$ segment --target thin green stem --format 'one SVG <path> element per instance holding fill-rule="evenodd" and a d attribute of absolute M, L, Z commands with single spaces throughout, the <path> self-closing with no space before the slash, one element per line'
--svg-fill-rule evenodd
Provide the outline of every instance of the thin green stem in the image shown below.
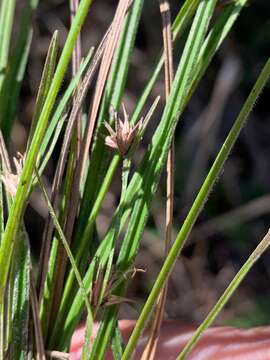
<path fill-rule="evenodd" d="M 270 244 L 270 232 L 269 230 L 263 239 L 252 253 L 244 264 L 233 279 L 222 295 L 208 315 L 195 332 L 177 358 L 177 360 L 182 360 L 186 359 L 189 354 L 194 347 L 198 342 L 204 331 L 206 331 L 209 327 L 214 321 L 233 294 L 247 274 L 254 264 L 265 251 L 266 251 Z"/>
<path fill-rule="evenodd" d="M 138 340 L 142 332 L 146 322 L 151 314 L 154 305 L 158 297 L 159 293 L 163 287 L 192 229 L 208 197 L 208 196 L 220 174 L 224 164 L 228 157 L 241 131 L 249 114 L 253 107 L 256 100 L 266 83 L 270 74 L 270 59 L 269 59 L 260 74 L 253 88 L 240 113 L 226 139 L 209 172 L 197 196 L 169 253 L 155 282 L 130 338 L 123 355 L 122 360 L 128 360 L 131 356 L 136 346 Z"/>
<path fill-rule="evenodd" d="M 126 189 L 127 189 L 128 183 L 129 171 L 130 173 L 131 159 L 128 157 L 127 157 L 123 159 L 122 174 L 122 186 L 121 191 L 120 204 L 123 200 L 124 201 Z M 119 220 L 121 219 L 121 215 L 120 213 Z"/>

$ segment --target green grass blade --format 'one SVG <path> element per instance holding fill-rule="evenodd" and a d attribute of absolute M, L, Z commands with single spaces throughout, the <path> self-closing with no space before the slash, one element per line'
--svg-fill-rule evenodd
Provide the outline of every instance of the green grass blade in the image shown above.
<path fill-rule="evenodd" d="M 34 113 L 28 138 L 28 148 L 31 143 L 34 132 L 43 107 L 54 75 L 56 64 L 57 57 L 59 46 L 59 38 L 58 31 L 55 31 L 52 37 L 47 54 L 39 86 L 38 94 L 37 95 Z"/>
<path fill-rule="evenodd" d="M 0 249 L 0 305 L 3 300 L 7 279 L 15 241 L 18 228 L 22 219 L 23 213 L 26 203 L 39 150 L 47 125 L 52 110 L 60 87 L 69 62 L 71 57 L 76 38 L 80 30 L 89 8 L 91 4 L 91 0 L 81 0 L 78 10 L 73 21 L 63 50 L 51 85 L 38 122 L 24 165 L 16 195 L 10 211 Z"/>
<path fill-rule="evenodd" d="M 83 347 L 82 351 L 81 360 L 87 360 L 88 356 L 89 353 L 92 345 L 91 340 L 93 324 L 93 319 L 88 314 L 86 320 L 85 334 Z"/>
<path fill-rule="evenodd" d="M 12 269 L 11 273 L 12 291 L 11 299 L 12 303 L 12 318 L 11 337 L 9 346 L 10 358 L 16 360 L 23 360 L 27 358 L 29 330 L 29 317 L 30 305 L 29 301 L 30 291 L 30 249 L 26 233 L 22 232 L 16 248 L 14 254 Z"/>
<path fill-rule="evenodd" d="M 243 280 L 255 263 L 268 248 L 270 244 L 270 233 L 269 230 L 263 239 L 252 253 L 233 279 L 208 315 L 195 332 L 177 358 L 177 360 L 182 360 L 187 359 L 187 357 L 198 342 L 204 331 L 208 329 L 215 320 Z"/>
<path fill-rule="evenodd" d="M 114 314 L 114 310 L 115 306 L 113 306 L 105 313 L 110 315 L 108 316 L 104 316 L 100 325 L 99 330 L 96 337 L 93 346 L 92 351 L 90 355 L 89 360 L 103 360 L 109 343 L 111 339 L 113 332 L 117 326 L 117 320 L 115 316 L 113 316 Z"/>
<path fill-rule="evenodd" d="M 115 360 L 121 360 L 123 353 L 123 342 L 122 335 L 119 329 L 118 325 L 117 325 L 113 334 L 112 341 L 112 350 L 114 357 Z"/>
<path fill-rule="evenodd" d="M 46 280 L 44 285 L 44 289 L 41 303 L 40 304 L 40 318 L 42 329 L 43 335 L 47 340 L 49 325 L 49 310 L 51 306 L 51 302 L 53 283 L 52 278 L 53 280 L 53 269 L 54 271 L 56 261 L 58 248 L 58 244 L 60 241 L 58 234 L 55 234 L 53 238 L 52 245 L 50 251 L 50 256 L 48 266 L 48 270 L 46 276 Z M 83 300 L 83 297 L 81 297 L 81 300 Z M 84 300 L 83 303 L 84 305 Z"/>
<path fill-rule="evenodd" d="M 33 31 L 31 22 L 33 14 L 38 4 L 38 0 L 27 0 L 25 5 L 21 12 L 19 29 L 16 34 L 16 42 L 11 54 L 9 64 L 0 94 L 0 106 L 1 110 L 0 119 L 1 126 L 6 142 L 9 142 L 10 134 L 15 117 L 17 106 L 19 96 L 24 75 L 29 54 Z"/>
<path fill-rule="evenodd" d="M 12 31 L 15 10 L 16 0 L 2 0 L 0 14 L 0 90 L 1 90 L 6 73 L 9 55 L 10 43 Z"/>
<path fill-rule="evenodd" d="M 270 73 L 270 59 L 269 59 L 262 71 L 259 77 L 242 109 L 213 164 L 196 198 L 172 247 L 156 280 L 149 296 L 142 311 L 123 355 L 123 360 L 129 358 L 134 349 L 145 324 L 150 315 L 156 300 L 170 273 L 176 260 L 179 255 L 188 236 L 193 226 L 199 215 L 201 210 L 209 195 L 236 141 L 246 121 L 249 114 L 253 107 L 258 96 L 268 80 Z"/>
<path fill-rule="evenodd" d="M 73 78 L 61 99 L 54 113 L 44 137 L 40 150 L 39 155 L 41 163 L 39 167 L 39 173 L 41 174 L 46 166 L 49 159 L 54 149 L 62 128 L 64 124 L 65 116 L 63 116 L 65 110 L 75 90 L 78 85 L 82 75 L 86 69 L 89 65 L 93 55 L 94 48 L 91 48 L 86 58 L 82 63 L 78 72 L 74 78 Z"/>
<path fill-rule="evenodd" d="M 183 31 L 189 23 L 191 18 L 192 18 L 199 4 L 200 0 L 186 0 L 181 8 L 180 12 L 177 15 L 174 21 L 172 27 L 173 37 L 174 41 Z"/>
<path fill-rule="evenodd" d="M 214 27 L 210 31 L 201 49 L 201 50 L 196 67 L 194 70 L 196 80 L 194 81 L 190 91 L 192 93 L 195 88 L 205 72 L 205 71 L 212 59 L 216 49 L 218 49 L 229 32 L 237 19 L 241 11 L 247 4 L 249 0 L 236 0 L 231 4 L 227 5 L 224 10 L 220 15 Z"/>

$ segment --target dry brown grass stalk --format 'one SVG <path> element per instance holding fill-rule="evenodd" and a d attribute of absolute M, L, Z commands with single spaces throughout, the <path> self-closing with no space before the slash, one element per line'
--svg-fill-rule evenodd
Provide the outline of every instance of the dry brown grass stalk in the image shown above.
<path fill-rule="evenodd" d="M 173 50 L 172 39 L 171 22 L 170 5 L 168 0 L 160 0 L 160 11 L 162 19 L 162 28 L 164 48 L 164 54 L 165 62 L 164 60 L 165 80 L 165 92 L 166 100 L 168 99 L 172 85 L 173 79 Z M 172 238 L 173 214 L 174 181 L 174 144 L 172 140 L 171 148 L 168 155 L 167 164 L 167 176 L 166 199 L 166 219 L 165 242 L 165 255 L 167 254 Z M 157 346 L 157 343 L 161 326 L 164 315 L 164 311 L 167 293 L 167 282 L 159 296 L 156 306 L 156 311 L 151 326 L 147 344 L 142 356 L 142 360 L 154 360 Z"/>

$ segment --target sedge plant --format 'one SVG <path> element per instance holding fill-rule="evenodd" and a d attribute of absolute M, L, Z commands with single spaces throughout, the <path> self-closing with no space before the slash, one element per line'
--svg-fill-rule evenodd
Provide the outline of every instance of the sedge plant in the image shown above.
<path fill-rule="evenodd" d="M 136 256 L 140 253 L 142 237 L 168 156 L 173 152 L 173 140 L 176 126 L 181 124 L 182 116 L 209 65 L 236 21 L 246 5 L 248 0 L 233 0 L 221 7 L 217 0 L 186 0 L 179 7 L 178 12 L 169 29 L 163 17 L 164 45 L 157 57 L 157 61 L 132 112 L 128 113 L 123 102 L 140 22 L 146 7 L 143 0 L 119 0 L 109 26 L 100 43 L 95 45 L 82 57 L 81 32 L 86 16 L 91 10 L 92 0 L 70 0 L 70 27 L 64 46 L 60 49 L 59 34 L 56 28 L 49 45 L 36 99 L 34 112 L 24 154 L 14 157 L 15 173 L 9 156 L 12 130 L 16 121 L 22 83 L 26 72 L 33 35 L 33 16 L 39 4 L 38 0 L 26 0 L 18 25 L 15 13 L 17 4 L 16 0 L 2 0 L 0 12 L 0 123 L 1 127 L 0 150 L 1 181 L 0 188 L 0 359 L 46 359 L 53 356 L 67 358 L 72 335 L 83 316 L 86 324 L 82 359 L 100 360 L 105 358 L 107 350 L 111 345 L 115 359 L 131 359 L 143 330 L 147 324 L 177 260 L 241 132 L 258 97 L 267 83 L 270 72 L 270 59 L 266 62 L 214 160 L 175 239 L 168 242 L 164 262 L 141 311 L 128 343 L 124 345 L 118 326 L 119 310 L 126 300 L 126 292 L 138 270 L 134 267 Z M 241 268 L 205 320 L 177 358 L 185 360 L 201 335 L 214 321 L 256 261 L 268 247 L 270 242 L 267 234 Z M 41 249 L 37 265 L 34 264 L 24 216 L 34 188 L 39 188 L 48 212 L 40 241 Z M 106 196 L 110 190 L 113 180 L 119 180 L 120 196 L 105 234 L 100 235 L 96 225 Z M 166 99 L 164 107 L 158 95 L 151 103 L 152 91 L 165 66 L 167 73 Z M 44 178 L 46 168 L 55 152 L 59 154 L 51 183 L 51 193 L 46 188 Z M 136 156 L 147 128 L 151 136 L 144 154 L 137 161 Z M 181 56 L 172 56 L 172 46 L 182 46 Z M 91 336 L 94 322 L 101 323 L 94 340 Z M 13 28 L 20 26 L 16 43 L 12 44 Z M 169 1 L 160 1 L 161 11 L 169 11 Z M 171 179 L 168 186 L 173 186 L 173 160 L 169 164 Z M 69 66 L 72 70 L 68 85 L 63 87 Z M 159 120 L 156 127 L 152 125 L 153 118 Z M 168 222 L 172 225 L 172 211 L 170 211 Z M 121 171 L 121 178 L 115 175 Z"/>

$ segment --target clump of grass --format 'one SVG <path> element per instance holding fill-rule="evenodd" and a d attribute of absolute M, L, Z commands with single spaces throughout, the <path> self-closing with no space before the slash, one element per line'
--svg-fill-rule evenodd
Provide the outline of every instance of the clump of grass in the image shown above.
<path fill-rule="evenodd" d="M 270 59 L 266 63 L 212 165 L 173 244 L 172 237 L 173 179 L 174 175 L 173 142 L 175 128 L 212 59 L 232 27 L 247 1 L 236 0 L 226 6 L 214 17 L 217 0 L 185 0 L 171 27 L 168 1 L 160 1 L 163 20 L 164 49 L 130 117 L 124 110 L 124 121 L 117 115 L 124 93 L 139 22 L 144 9 L 144 0 L 120 0 L 110 26 L 96 50 L 91 49 L 84 60 L 81 55 L 80 31 L 92 0 L 70 1 L 71 25 L 65 44 L 59 56 L 58 33 L 54 33 L 49 47 L 37 97 L 34 115 L 22 167 L 16 174 L 12 173 L 7 150 L 16 112 L 16 105 L 28 56 L 32 33 L 31 16 L 37 5 L 37 1 L 27 1 L 22 17 L 19 38 L 11 52 L 10 47 L 15 5 L 15 1 L 2 0 L 0 17 L 1 40 L 0 51 L 0 81 L 1 133 L 0 150 L 2 178 L 0 189 L 0 237 L 0 359 L 25 359 L 29 356 L 44 360 L 48 354 L 59 354 L 68 351 L 72 334 L 78 324 L 85 308 L 87 313 L 85 342 L 81 359 L 103 359 L 110 343 L 116 359 L 130 359 L 155 305 L 159 304 L 145 357 L 154 356 L 156 343 L 166 297 L 166 283 L 176 261 L 250 113 L 270 74 Z M 164 263 L 142 310 L 127 346 L 123 348 L 117 321 L 119 310 L 134 270 L 134 263 L 149 214 L 152 200 L 158 188 L 160 175 L 168 160 L 166 253 Z M 33 189 L 40 186 L 48 211 L 48 217 L 43 231 L 42 248 L 36 277 L 32 268 L 31 252 L 24 224 L 24 213 Z M 185 359 L 202 333 L 214 320 L 255 262 L 269 246 L 268 234 L 251 255 L 178 358 Z M 163 65 L 165 66 L 165 104 L 159 123 L 139 164 L 130 172 L 133 160 L 147 124 L 155 112 L 159 97 L 148 110 L 146 104 Z M 96 240 L 95 224 L 103 202 L 118 167 L 122 167 L 121 196 L 105 236 Z M 48 195 L 42 180 L 42 175 L 62 132 L 64 135 L 52 184 L 52 194 Z M 175 60 L 175 76 L 172 69 L 173 60 L 172 47 L 187 31 L 188 35 L 180 58 Z M 95 73 L 97 78 L 89 110 L 82 107 Z M 61 85 L 70 62 L 72 66 L 72 78 L 67 89 L 60 93 Z M 90 341 L 94 321 L 101 321 L 95 341 Z M 10 97 L 15 98 L 11 109 Z"/>

